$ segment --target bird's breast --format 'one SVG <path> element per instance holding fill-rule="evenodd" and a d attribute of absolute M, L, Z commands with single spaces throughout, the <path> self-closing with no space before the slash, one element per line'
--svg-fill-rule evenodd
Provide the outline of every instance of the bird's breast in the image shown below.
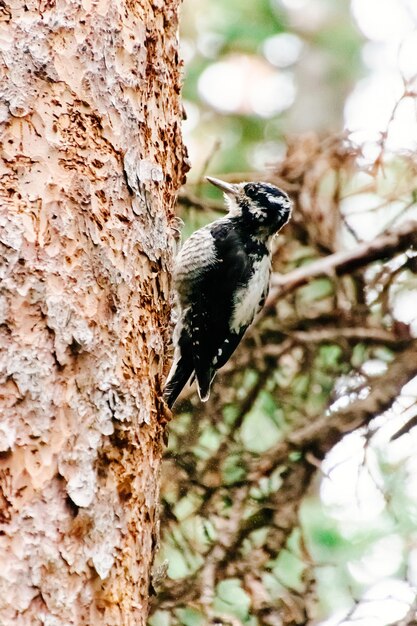
<path fill-rule="evenodd" d="M 250 325 L 256 314 L 260 309 L 268 291 L 271 271 L 271 261 L 269 256 L 264 256 L 253 263 L 253 272 L 247 284 L 238 289 L 234 298 L 234 310 L 230 326 L 232 331 L 238 333 L 242 328 Z"/>

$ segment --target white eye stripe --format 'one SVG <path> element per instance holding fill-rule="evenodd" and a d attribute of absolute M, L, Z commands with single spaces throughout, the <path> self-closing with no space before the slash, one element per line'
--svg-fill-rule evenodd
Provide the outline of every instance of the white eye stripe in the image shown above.
<path fill-rule="evenodd" d="M 278 204 L 279 204 L 285 208 L 289 208 L 291 203 L 289 199 L 283 197 L 277 196 L 267 196 L 269 203 Z"/>

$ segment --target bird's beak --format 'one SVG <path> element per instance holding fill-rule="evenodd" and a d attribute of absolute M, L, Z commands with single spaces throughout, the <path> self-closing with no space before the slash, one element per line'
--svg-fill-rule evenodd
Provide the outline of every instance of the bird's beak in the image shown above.
<path fill-rule="evenodd" d="M 207 180 L 212 184 L 220 189 L 225 193 L 229 195 L 236 196 L 237 196 L 239 191 L 237 186 L 209 176 L 206 176 L 206 180 Z"/>

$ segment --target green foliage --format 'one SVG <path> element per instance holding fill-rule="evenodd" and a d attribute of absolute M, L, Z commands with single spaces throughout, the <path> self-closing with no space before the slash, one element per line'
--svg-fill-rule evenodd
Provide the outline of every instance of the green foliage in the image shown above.
<path fill-rule="evenodd" d="M 250 494 L 251 498 L 260 502 L 268 500 L 272 495 L 278 491 L 282 484 L 282 480 L 281 475 L 285 468 L 279 467 L 274 471 L 267 477 L 263 477 L 259 480 L 258 484 L 251 489 Z"/>
<path fill-rule="evenodd" d="M 280 553 L 275 562 L 270 564 L 272 573 L 283 586 L 294 590 L 300 592 L 304 591 L 303 572 L 305 571 L 306 567 L 305 563 L 288 550 L 284 549 Z"/>
<path fill-rule="evenodd" d="M 325 278 L 321 278 L 313 281 L 304 287 L 300 289 L 298 294 L 299 302 L 299 307 L 308 306 L 314 301 L 320 300 L 329 296 L 333 294 L 333 286 L 330 280 Z"/>
<path fill-rule="evenodd" d="M 266 391 L 262 391 L 259 395 L 252 408 L 246 415 L 241 430 L 241 435 L 242 441 L 246 449 L 255 452 L 261 453 L 277 443 L 281 437 L 279 423 L 282 422 L 282 410 L 278 408 L 272 395 Z"/>
<path fill-rule="evenodd" d="M 182 240 L 184 241 L 196 230 L 202 227 L 218 218 L 222 216 L 221 214 L 214 211 L 209 210 L 205 210 L 204 212 L 191 209 L 187 213 L 187 218 L 184 222 L 184 226 L 182 230 Z"/>
<path fill-rule="evenodd" d="M 159 610 L 154 612 L 152 616 L 150 617 L 148 622 L 149 626 L 171 626 L 171 621 L 170 612 L 166 611 Z"/>
<path fill-rule="evenodd" d="M 175 612 L 180 624 L 183 626 L 205 626 L 206 621 L 204 616 L 198 611 L 194 609 L 190 608 L 185 608 L 183 609 L 177 609 Z"/>
<path fill-rule="evenodd" d="M 290 26 L 294 20 L 291 10 L 284 5 L 272 0 L 262 0 L 255 2 L 208 0 L 190 0 L 184 3 L 182 14 L 182 38 L 191 47 L 187 56 L 185 79 L 183 91 L 185 100 L 195 105 L 201 120 L 191 133 L 191 139 L 202 149 L 193 155 L 199 164 L 191 176 L 196 176 L 207 155 L 207 137 L 221 140 L 221 146 L 211 160 L 209 169 L 224 172 L 246 171 L 253 168 L 255 155 L 260 154 L 266 145 L 269 152 L 273 141 L 279 147 L 287 131 L 290 117 L 292 129 L 300 122 L 304 129 L 305 119 L 297 120 L 297 114 L 290 110 L 264 117 L 251 108 L 246 97 L 244 104 L 227 113 L 218 111 L 205 100 L 199 88 L 199 81 L 203 73 L 215 63 L 246 57 L 258 62 L 248 77 L 248 85 L 254 81 L 259 71 L 289 75 L 296 83 L 302 71 L 305 58 L 314 57 L 322 68 L 322 85 L 317 85 L 317 92 L 325 94 L 330 82 L 336 92 L 346 93 L 350 87 L 352 79 L 361 73 L 361 39 L 353 23 L 348 17 L 349 5 L 347 1 L 330 4 L 320 0 L 320 10 L 324 13 L 314 29 L 304 29 Z M 304 53 L 283 69 L 276 68 L 267 61 L 263 45 L 271 38 L 282 33 L 290 33 L 298 37 L 304 47 Z M 280 155 L 268 152 L 268 160 L 276 161 Z M 335 114 L 340 118 L 343 111 L 339 111 Z"/>
<path fill-rule="evenodd" d="M 221 439 L 221 434 L 217 428 L 213 427 L 207 427 L 201 434 L 199 439 L 198 444 L 194 449 L 194 453 L 197 458 L 204 459 L 210 458 L 212 454 L 218 447 L 220 443 Z"/>
<path fill-rule="evenodd" d="M 239 454 L 230 454 L 227 458 L 222 468 L 223 472 L 223 478 L 224 484 L 229 485 L 240 482 L 244 479 L 246 475 L 246 471 L 242 464 L 242 460 Z"/>
<path fill-rule="evenodd" d="M 233 615 L 240 619 L 245 624 L 250 624 L 249 608 L 250 606 L 250 599 L 246 593 L 242 588 L 241 583 L 238 579 L 229 579 L 221 582 L 217 585 L 216 591 L 216 595 L 213 606 L 214 606 L 214 610 L 221 614 Z"/>

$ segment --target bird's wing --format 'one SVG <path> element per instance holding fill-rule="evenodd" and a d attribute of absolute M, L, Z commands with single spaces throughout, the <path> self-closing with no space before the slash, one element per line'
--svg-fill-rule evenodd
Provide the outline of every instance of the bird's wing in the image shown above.
<path fill-rule="evenodd" d="M 246 328 L 236 333 L 231 333 L 229 325 L 233 311 L 235 290 L 247 281 L 251 272 L 249 259 L 235 230 L 223 220 L 211 225 L 210 229 L 199 230 L 185 243 L 180 264 L 181 268 L 181 276 L 177 276 L 177 289 L 185 315 L 184 320 L 184 331 L 191 339 L 195 373 L 201 399 L 208 398 L 211 383 L 217 369 L 226 362 L 238 344 Z M 188 263 L 188 271 L 184 271 L 184 261 L 188 256 L 195 261 L 196 248 L 200 250 L 205 245 L 204 257 L 205 262 L 198 261 L 198 270 L 193 268 L 192 263 Z"/>
<path fill-rule="evenodd" d="M 169 407 L 172 407 L 182 390 L 189 380 L 194 370 L 194 362 L 192 348 L 191 339 L 187 331 L 179 319 L 174 335 L 175 349 L 173 362 L 164 387 L 164 397 Z"/>

